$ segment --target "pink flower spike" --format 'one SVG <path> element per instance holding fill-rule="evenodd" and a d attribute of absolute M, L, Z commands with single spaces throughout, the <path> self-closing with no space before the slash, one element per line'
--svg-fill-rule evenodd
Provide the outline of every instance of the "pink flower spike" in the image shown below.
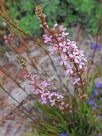
<path fill-rule="evenodd" d="M 60 54 L 60 58 L 58 60 L 60 61 L 60 65 L 64 65 L 65 71 L 66 69 L 65 74 L 65 76 L 69 76 L 72 80 L 74 85 L 75 84 L 79 84 L 80 83 L 81 85 L 81 82 L 79 82 L 80 78 L 85 70 L 85 66 L 86 58 L 83 53 L 83 51 L 80 51 L 78 47 L 76 42 L 74 41 L 70 41 L 72 40 L 67 39 L 67 35 L 70 34 L 66 32 L 66 27 L 65 29 L 63 25 L 61 25 L 55 24 L 52 29 L 51 33 L 47 33 L 47 31 L 45 31 L 46 33 L 44 36 L 44 42 L 46 43 L 50 42 L 53 46 L 49 50 L 51 54 L 58 53 L 59 56 Z M 49 95 L 49 99 L 50 99 L 57 97 L 57 94 L 53 93 L 50 92 Z M 47 87 L 46 89 L 47 85 L 48 84 L 44 83 L 45 88 L 44 89 L 46 90 L 48 89 Z M 44 28 L 46 29 L 45 26 Z M 82 79 L 84 78 L 83 76 Z M 77 74 L 78 73 L 80 74 Z"/>

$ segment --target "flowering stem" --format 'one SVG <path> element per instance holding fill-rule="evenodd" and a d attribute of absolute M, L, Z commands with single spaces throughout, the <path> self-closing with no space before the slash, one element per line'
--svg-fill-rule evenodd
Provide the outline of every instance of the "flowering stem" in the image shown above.
<path fill-rule="evenodd" d="M 56 43 L 59 45 L 59 42 L 57 36 L 53 34 L 53 33 L 49 28 L 43 21 L 42 24 L 42 25 L 45 31 L 46 29 L 48 33 L 55 38 Z M 77 65 L 74 61 L 75 60 L 73 60 L 75 68 L 76 68 L 76 71 L 79 78 L 80 78 L 81 88 L 83 88 L 84 93 L 85 92 L 84 85 L 83 87 L 83 82 L 80 74 L 79 73 Z M 66 51 L 66 55 L 69 56 L 67 52 Z"/>
<path fill-rule="evenodd" d="M 83 67 L 85 63 L 86 59 L 84 57 L 84 53 L 83 55 L 82 51 L 79 51 L 76 45 L 76 43 L 72 42 L 71 43 L 69 39 L 66 40 L 66 35 L 68 35 L 68 33 L 65 33 L 65 29 L 62 25 L 58 30 L 57 27 L 59 25 L 55 24 L 54 27 L 53 26 L 52 30 L 50 30 L 48 25 L 47 24 L 45 20 L 45 16 L 43 15 L 41 6 L 37 6 L 35 10 L 35 13 L 39 19 L 41 27 L 43 28 L 46 34 L 45 36 L 44 34 L 45 43 L 50 43 L 54 44 L 54 46 L 52 50 L 52 55 L 53 53 L 56 49 L 58 53 L 61 57 L 61 61 L 63 61 L 59 64 L 62 65 L 63 65 L 66 71 L 66 75 L 67 75 L 69 71 L 69 75 L 72 79 L 73 84 L 76 84 L 77 90 L 80 88 L 82 89 L 81 91 L 83 92 L 78 92 L 80 97 L 84 97 L 83 96 L 85 92 L 85 88 L 86 84 L 84 80 L 83 80 L 81 76 L 82 74 L 85 70 L 85 68 Z M 68 44 L 67 42 L 68 40 Z M 69 64 L 68 62 L 69 60 Z M 60 54 L 61 53 L 63 54 Z"/>

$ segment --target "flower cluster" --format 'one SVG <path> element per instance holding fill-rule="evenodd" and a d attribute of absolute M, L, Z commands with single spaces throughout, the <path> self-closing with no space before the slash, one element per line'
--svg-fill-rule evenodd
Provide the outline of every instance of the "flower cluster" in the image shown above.
<path fill-rule="evenodd" d="M 37 77 L 34 77 L 34 79 L 31 85 L 33 85 L 33 93 L 39 96 L 40 96 L 40 102 L 43 104 L 50 104 L 51 106 L 55 106 L 57 102 L 60 102 L 63 98 L 63 97 L 60 93 L 52 91 L 50 91 L 49 92 L 48 87 L 50 84 L 45 81 L 39 80 L 35 78 Z"/>
<path fill-rule="evenodd" d="M 76 85 L 83 84 L 84 84 L 84 80 L 82 80 L 80 74 L 87 71 L 87 68 L 85 66 L 86 58 L 83 53 L 83 51 L 80 51 L 77 46 L 75 41 L 71 41 L 65 37 L 69 34 L 67 33 L 66 32 L 66 27 L 65 29 L 63 25 L 57 26 L 59 25 L 55 24 L 50 32 L 48 32 L 43 36 L 44 40 L 45 43 L 49 43 L 53 45 L 52 46 L 49 51 L 53 55 L 55 53 L 60 53 L 59 62 L 61 66 L 62 64 L 65 68 L 65 76 L 69 76 L 73 84 L 78 84 Z"/>
<path fill-rule="evenodd" d="M 25 62 L 24 58 L 20 57 L 22 56 L 17 56 L 19 63 L 23 69 L 23 77 L 29 81 L 29 85 L 33 86 L 32 87 L 32 91 L 33 93 L 36 97 L 39 102 L 43 104 L 48 104 L 52 106 L 56 106 L 57 107 L 63 112 L 66 110 L 70 112 L 72 112 L 72 108 L 70 104 L 66 104 L 68 103 L 64 102 L 64 98 L 63 95 L 58 92 L 55 91 L 57 90 L 51 90 L 49 89 L 50 84 L 46 81 L 42 79 L 37 75 L 32 75 L 30 71 L 27 66 L 26 62 Z"/>
<path fill-rule="evenodd" d="M 49 83 L 38 78 L 38 76 L 34 75 L 36 76 L 32 76 L 32 74 L 30 74 L 26 69 L 25 72 L 25 78 L 29 80 L 31 82 L 28 84 L 32 85 L 33 89 L 32 88 L 33 94 L 34 94 L 38 97 L 40 102 L 43 104 L 50 104 L 52 106 L 58 105 L 61 106 L 59 107 L 64 106 L 63 97 L 63 95 L 58 92 L 52 91 L 54 90 L 50 91 L 49 92 L 48 86 L 50 85 Z"/>

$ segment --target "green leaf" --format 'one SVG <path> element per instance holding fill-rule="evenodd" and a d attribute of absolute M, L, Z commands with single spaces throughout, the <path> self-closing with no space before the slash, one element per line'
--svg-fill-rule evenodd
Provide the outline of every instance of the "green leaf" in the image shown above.
<path fill-rule="evenodd" d="M 25 11 L 32 11 L 32 10 L 34 6 L 31 2 L 27 0 L 23 0 L 22 3 L 22 9 Z"/>
<path fill-rule="evenodd" d="M 19 15 L 19 13 L 15 7 L 10 7 L 10 10 L 9 10 L 12 17 L 15 18 Z"/>
<path fill-rule="evenodd" d="M 57 7 L 59 3 L 59 0 L 49 0 L 51 1 L 47 0 L 41 0 L 42 5 L 44 5 L 44 13 L 48 14 L 46 15 L 51 15 L 51 13 L 55 14 L 57 11 Z"/>
<path fill-rule="evenodd" d="M 94 3 L 93 0 L 83 0 L 83 1 L 80 6 L 80 10 L 83 12 L 85 12 L 89 14 L 91 14 L 92 11 L 94 7 Z"/>
<path fill-rule="evenodd" d="M 39 23 L 37 18 L 34 14 L 33 16 L 28 16 L 24 17 L 19 21 L 17 21 L 19 26 L 25 33 L 29 33 L 33 31 L 36 31 L 39 27 Z"/>

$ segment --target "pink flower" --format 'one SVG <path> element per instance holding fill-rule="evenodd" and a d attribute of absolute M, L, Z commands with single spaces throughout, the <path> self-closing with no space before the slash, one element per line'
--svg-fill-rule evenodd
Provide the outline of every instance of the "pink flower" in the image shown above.
<path fill-rule="evenodd" d="M 67 36 L 69 33 L 62 32 L 61 35 L 63 37 Z"/>
<path fill-rule="evenodd" d="M 74 85 L 79 83 L 80 79 L 81 78 L 74 78 L 72 81 L 72 82 Z"/>
<path fill-rule="evenodd" d="M 49 83 L 45 81 L 41 81 L 41 86 L 45 88 L 49 86 L 50 84 Z"/>
<path fill-rule="evenodd" d="M 82 69 L 85 64 L 82 62 L 80 62 L 79 65 L 79 69 Z"/>
<path fill-rule="evenodd" d="M 60 61 L 60 65 L 67 65 L 67 59 L 68 57 L 66 55 L 62 54 L 59 60 Z"/>
<path fill-rule="evenodd" d="M 69 54 L 69 57 L 74 60 L 72 61 L 76 61 L 74 62 L 78 64 L 79 63 L 79 59 L 80 59 L 78 55 L 77 57 L 77 55 L 73 53 L 74 54 Z"/>
<path fill-rule="evenodd" d="M 44 43 L 48 43 L 52 41 L 52 36 L 44 35 L 43 34 L 44 42 Z"/>
<path fill-rule="evenodd" d="M 36 89 L 34 87 L 32 91 L 34 95 L 35 93 L 37 96 L 40 92 L 39 91 L 39 89 Z"/>
<path fill-rule="evenodd" d="M 55 99 L 51 99 L 53 100 L 50 100 L 51 106 L 55 106 Z"/>
<path fill-rule="evenodd" d="M 49 51 L 52 55 L 53 54 L 58 50 L 58 45 L 56 43 L 54 46 L 49 49 Z"/>
<path fill-rule="evenodd" d="M 67 69 L 65 73 L 65 77 L 66 76 L 73 74 L 74 70 L 73 72 L 73 65 L 69 64 L 67 64 Z"/>
<path fill-rule="evenodd" d="M 27 72 L 27 75 L 29 75 L 29 79 L 28 77 L 26 78 L 30 80 L 30 85 L 32 85 L 33 89 L 32 89 L 34 94 L 38 96 L 39 96 L 39 101 L 43 104 L 50 104 L 51 106 L 55 106 L 57 101 L 64 99 L 63 98 L 62 94 L 58 93 L 59 92 L 49 91 L 48 88 L 49 84 L 50 85 L 47 81 L 43 81 L 38 78 L 37 76 L 33 76 Z"/>
<path fill-rule="evenodd" d="M 76 42 L 74 41 L 70 41 L 68 38 L 67 41 L 67 45 L 68 45 L 70 49 L 77 49 L 79 47 L 76 46 Z"/>
<path fill-rule="evenodd" d="M 47 104 L 47 102 L 45 98 L 42 98 L 41 101 L 42 104 Z"/>
<path fill-rule="evenodd" d="M 57 28 L 58 26 L 57 22 L 56 25 L 55 23 L 52 29 L 54 32 Z"/>
<path fill-rule="evenodd" d="M 65 26 L 61 25 L 59 27 L 59 31 L 62 32 L 66 30 L 67 29 L 63 27 Z"/>
<path fill-rule="evenodd" d="M 67 52 L 68 47 L 67 46 L 65 40 L 63 43 L 59 43 L 60 48 L 64 51 L 62 52 Z"/>

